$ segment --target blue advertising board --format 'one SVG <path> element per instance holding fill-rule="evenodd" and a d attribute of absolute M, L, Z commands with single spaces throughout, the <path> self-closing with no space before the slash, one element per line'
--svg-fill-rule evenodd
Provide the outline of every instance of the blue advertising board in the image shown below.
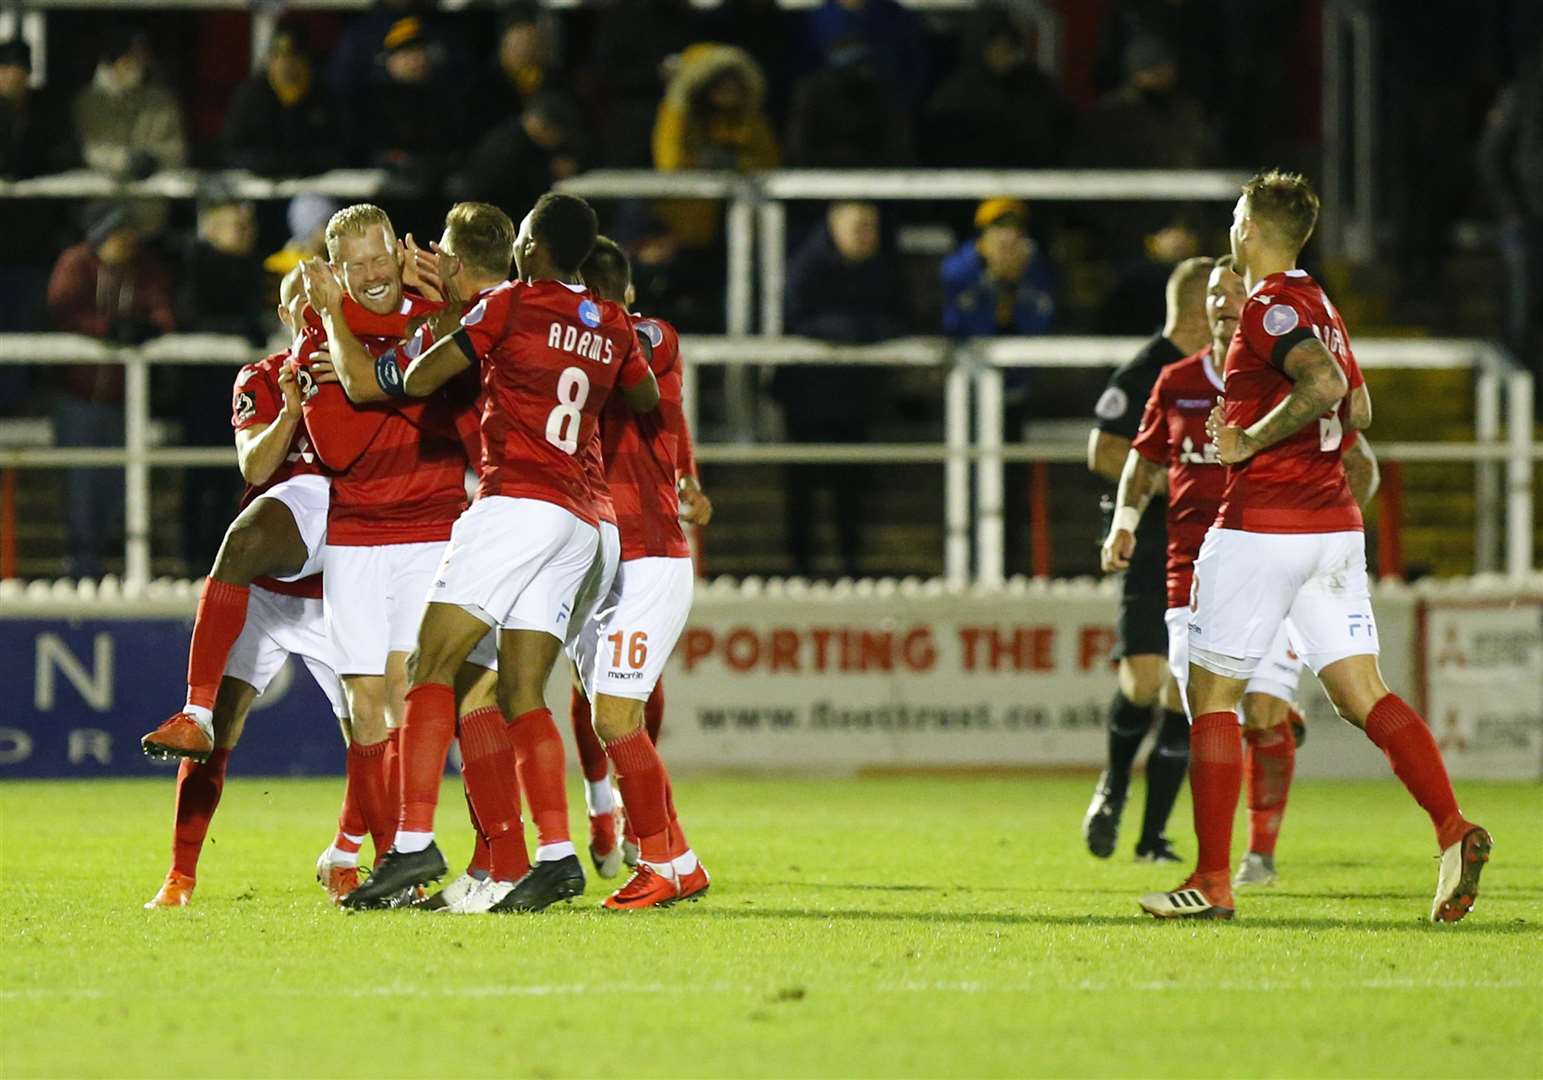
<path fill-rule="evenodd" d="M 169 766 L 144 759 L 138 739 L 183 705 L 191 619 L 0 619 L 0 778 L 169 775 Z M 231 762 L 231 772 L 258 775 L 317 775 L 342 773 L 345 762 L 344 748 L 330 705 L 301 662 L 292 658 L 255 705 Z"/>

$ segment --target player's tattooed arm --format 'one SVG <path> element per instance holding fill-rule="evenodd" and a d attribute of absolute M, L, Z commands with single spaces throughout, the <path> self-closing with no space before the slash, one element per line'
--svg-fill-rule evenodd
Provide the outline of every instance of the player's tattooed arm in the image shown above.
<path fill-rule="evenodd" d="M 1120 475 L 1114 518 L 1101 552 L 1101 564 L 1105 573 L 1127 569 L 1135 545 L 1134 530 L 1152 497 L 1166 487 L 1166 474 L 1161 466 L 1150 461 L 1137 451 L 1132 450 L 1128 453 Z"/>
<path fill-rule="evenodd" d="M 236 431 L 235 438 L 239 468 L 244 480 L 254 486 L 259 486 L 272 477 L 286 457 L 302 417 L 302 407 L 296 372 L 292 363 L 286 363 L 280 370 L 278 384 L 283 395 L 283 409 L 269 424 L 255 425 Z"/>
<path fill-rule="evenodd" d="M 1342 459 L 1350 489 L 1357 503 L 1364 508 L 1376 493 L 1380 485 L 1380 467 L 1368 440 L 1363 434 L 1343 450 Z"/>
<path fill-rule="evenodd" d="M 1338 404 L 1349 391 L 1348 381 L 1343 370 L 1330 352 L 1315 338 L 1308 338 L 1291 347 L 1282 364 L 1284 372 L 1294 383 L 1292 390 L 1275 408 L 1246 430 L 1234 425 L 1216 424 L 1212 433 L 1218 449 L 1218 457 L 1223 464 L 1237 464 L 1291 436 Z"/>

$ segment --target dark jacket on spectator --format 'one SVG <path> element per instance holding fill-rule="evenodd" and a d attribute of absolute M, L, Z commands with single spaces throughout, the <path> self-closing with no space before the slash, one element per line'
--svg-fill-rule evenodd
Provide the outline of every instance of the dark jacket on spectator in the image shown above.
<path fill-rule="evenodd" d="M 866 344 L 904 335 L 908 327 L 904 288 L 891 253 L 884 251 L 863 263 L 848 263 L 838 254 L 827 228 L 821 226 L 811 235 L 789 263 L 786 297 L 786 333 L 811 337 L 839 344 Z M 859 440 L 866 429 L 865 397 L 876 383 L 869 370 L 856 366 L 816 365 L 782 365 L 775 372 L 770 390 L 784 408 L 789 435 L 798 440 L 824 439 Z"/>
<path fill-rule="evenodd" d="M 105 266 L 89 243 L 83 242 L 65 250 L 55 263 L 48 289 L 48 305 L 56 330 L 131 342 L 174 330 L 176 323 L 169 280 L 159 262 L 142 246 L 131 263 L 121 266 Z M 73 396 L 92 401 L 120 401 L 123 394 L 123 369 L 117 365 L 86 365 L 69 367 L 66 384 Z"/>
<path fill-rule="evenodd" d="M 54 117 L 46 114 L 38 95 L 29 93 L 22 102 L 0 100 L 0 178 L 23 179 L 66 167 L 73 154 L 59 142 L 60 130 Z"/>
<path fill-rule="evenodd" d="M 202 240 L 197 240 L 188 247 L 176 293 L 177 324 L 187 331 L 240 335 L 260 346 L 268 337 L 271 309 L 260 300 L 269 293 L 268 280 L 260 256 L 224 253 Z"/>
<path fill-rule="evenodd" d="M 998 76 L 970 57 L 929 101 L 926 111 L 924 146 L 928 164 L 949 167 L 1001 168 L 1009 169 L 1047 167 L 1062 162 L 1071 131 L 1071 109 L 1053 82 L 1028 60 Z"/>
<path fill-rule="evenodd" d="M 514 116 L 502 122 L 487 133 L 472 151 L 461 170 L 449 179 L 448 192 L 452 199 L 483 201 L 498 205 L 517 220 L 560 178 L 584 168 L 583 151 L 578 145 L 564 145 L 550 150 L 538 144 L 526 132 L 520 116 Z"/>
<path fill-rule="evenodd" d="M 940 274 L 945 291 L 944 332 L 952 337 L 1043 334 L 1051 328 L 1054 318 L 1053 275 L 1043 252 L 1036 251 L 1018 282 L 1005 285 L 989 278 L 975 240 L 971 239 L 944 260 Z"/>
<path fill-rule="evenodd" d="M 929 76 L 928 55 L 917 16 L 893 0 L 866 0 L 857 10 L 837 0 L 827 0 L 824 4 L 807 15 L 808 27 L 816 48 L 815 55 L 823 59 L 831 56 L 841 44 L 856 38 L 865 42 L 879 70 L 901 96 L 907 110 L 926 89 Z"/>
<path fill-rule="evenodd" d="M 911 134 L 905 113 L 894 107 L 893 88 L 866 53 L 840 57 L 829 66 L 803 78 L 795 87 L 789 120 L 786 156 L 790 166 L 833 168 L 872 168 L 907 165 L 914 161 Z"/>
<path fill-rule="evenodd" d="M 264 176 L 305 176 L 325 171 L 339 164 L 338 132 L 333 111 L 324 91 L 314 83 L 304 99 L 288 107 L 281 102 L 264 72 L 257 71 L 239 86 L 228 110 L 223 137 L 223 156 L 227 166 L 247 169 Z"/>

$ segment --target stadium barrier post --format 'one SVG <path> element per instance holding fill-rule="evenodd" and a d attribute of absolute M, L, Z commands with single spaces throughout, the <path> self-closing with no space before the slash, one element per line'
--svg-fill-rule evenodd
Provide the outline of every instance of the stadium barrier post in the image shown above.
<path fill-rule="evenodd" d="M 143 588 L 150 579 L 149 490 L 149 468 L 147 458 L 149 418 L 149 360 L 141 350 L 130 349 L 122 356 L 125 363 L 125 447 L 127 454 L 125 469 L 125 583 L 128 588 Z"/>
<path fill-rule="evenodd" d="M 1037 460 L 1031 463 L 1030 500 L 1030 533 L 1032 574 L 1038 578 L 1049 578 L 1052 574 L 1049 502 L 1050 473 L 1048 461 Z"/>
<path fill-rule="evenodd" d="M 753 194 L 747 181 L 735 185 L 729 196 L 726 233 L 728 282 L 727 315 L 727 331 L 730 336 L 745 336 L 751 334 L 753 269 L 755 236 Z M 756 386 L 759 368 L 750 364 L 734 364 L 725 371 L 725 389 L 727 418 L 736 441 L 751 443 L 756 442 Z"/>
<path fill-rule="evenodd" d="M 1403 509 L 1402 466 L 1396 461 L 1387 461 L 1380 466 L 1380 482 L 1376 498 L 1379 510 L 1378 531 L 1378 577 L 1394 576 L 1401 580 L 1406 577 L 1402 541 Z"/>
<path fill-rule="evenodd" d="M 1532 570 L 1533 548 L 1533 404 L 1534 384 L 1532 374 L 1524 369 L 1512 370 L 1507 380 L 1508 434 L 1510 449 L 1507 465 L 1507 575 L 1516 580 L 1524 579 Z"/>
<path fill-rule="evenodd" d="M 948 453 L 945 464 L 945 577 L 951 585 L 962 586 L 968 582 L 970 557 L 969 546 L 970 512 L 969 504 L 970 432 L 969 400 L 970 396 L 970 368 L 961 356 L 955 355 L 945 379 L 945 435 Z"/>
<path fill-rule="evenodd" d="M 1499 461 L 1475 461 L 1475 512 L 1474 531 L 1475 571 L 1480 573 L 1495 572 L 1499 563 L 1500 531 L 1500 470 Z M 1491 351 L 1481 353 L 1476 369 L 1475 392 L 1475 437 L 1480 444 L 1499 444 L 1501 439 L 1500 422 L 1500 379 L 1496 369 L 1503 361 Z"/>
<path fill-rule="evenodd" d="M 976 467 L 977 573 L 980 584 L 998 586 L 1004 581 L 1004 544 L 1003 376 L 1002 369 L 988 362 L 975 364 L 977 461 Z"/>

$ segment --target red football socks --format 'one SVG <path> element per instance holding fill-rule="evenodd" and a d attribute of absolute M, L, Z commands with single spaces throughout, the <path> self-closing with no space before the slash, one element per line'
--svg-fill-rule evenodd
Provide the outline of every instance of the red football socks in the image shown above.
<path fill-rule="evenodd" d="M 485 707 L 461 718 L 460 733 L 464 784 L 480 831 L 487 839 L 489 857 L 488 870 L 495 880 L 517 882 L 530 868 L 519 810 L 519 785 L 516 758 L 502 715 L 496 707 Z"/>
<path fill-rule="evenodd" d="M 661 680 L 655 686 L 644 706 L 645 729 L 651 742 L 658 744 L 664 716 L 665 704 L 663 685 Z"/>
<path fill-rule="evenodd" d="M 345 792 L 339 816 L 339 830 L 332 846 L 338 851 L 357 855 L 361 845 L 363 836 L 368 833 L 368 827 L 355 794 L 355 786 L 351 775 L 345 780 Z"/>
<path fill-rule="evenodd" d="M 550 709 L 541 708 L 529 711 L 515 718 L 507 729 L 517 757 L 519 786 L 524 790 L 541 846 L 570 842 L 565 783 L 565 752 Z"/>
<path fill-rule="evenodd" d="M 606 744 L 606 749 L 615 767 L 617 781 L 627 811 L 630 829 L 637 834 L 642 858 L 647 862 L 661 864 L 671 860 L 670 812 L 667 799 L 668 779 L 664 765 L 646 731 L 642 728 Z"/>
<path fill-rule="evenodd" d="M 221 582 L 211 577 L 206 579 L 197 607 L 188 660 L 188 703 L 212 710 L 219 685 L 225 670 L 230 651 L 244 627 L 249 595 L 248 587 Z"/>
<path fill-rule="evenodd" d="M 491 855 L 486 836 L 477 817 L 469 792 L 464 791 L 470 821 L 474 830 L 474 846 L 473 853 L 466 869 L 467 873 L 476 876 L 486 875 L 491 866 Z"/>
<path fill-rule="evenodd" d="M 390 802 L 384 770 L 387 741 L 366 746 L 352 742 L 347 753 L 347 774 L 348 794 L 345 800 L 345 811 L 351 799 L 364 826 L 371 836 L 377 863 L 390 847 L 396 830 L 399 808 Z M 340 820 L 340 831 L 348 832 L 345 822 Z"/>
<path fill-rule="evenodd" d="M 406 707 L 401 746 L 402 789 L 400 831 L 428 833 L 433 831 L 435 812 L 449 748 L 455 736 L 456 710 L 454 691 L 450 686 L 442 684 L 422 684 L 412 688 L 406 695 Z"/>
<path fill-rule="evenodd" d="M 174 816 L 173 870 L 196 879 L 197 862 L 213 815 L 221 798 L 230 750 L 216 747 L 203 764 L 184 758 L 180 765 L 177 779 Z"/>
<path fill-rule="evenodd" d="M 382 766 L 386 787 L 388 804 L 396 809 L 399 815 L 402 798 L 401 728 L 390 728 L 388 732 Z"/>
<path fill-rule="evenodd" d="M 1296 743 L 1291 723 L 1287 722 L 1266 730 L 1246 730 L 1244 734 L 1249 816 L 1248 851 L 1273 856 L 1282 822 L 1294 768 Z"/>
<path fill-rule="evenodd" d="M 1190 729 L 1190 775 L 1194 824 L 1198 846 L 1196 872 L 1203 875 L 1226 875 L 1229 869 L 1233 821 L 1242 786 L 1242 744 L 1237 714 L 1231 711 L 1200 714 Z"/>
<path fill-rule="evenodd" d="M 1443 849 L 1460 840 L 1469 826 L 1461 814 L 1439 749 L 1425 721 L 1396 695 L 1391 693 L 1378 700 L 1367 716 L 1364 728 L 1368 738 L 1384 752 L 1396 775 L 1430 817 L 1437 834 L 1438 846 Z"/>
<path fill-rule="evenodd" d="M 590 702 L 576 686 L 571 689 L 570 710 L 573 732 L 583 775 L 588 782 L 598 782 L 608 779 L 610 764 L 602 744 L 594 729 Z"/>

